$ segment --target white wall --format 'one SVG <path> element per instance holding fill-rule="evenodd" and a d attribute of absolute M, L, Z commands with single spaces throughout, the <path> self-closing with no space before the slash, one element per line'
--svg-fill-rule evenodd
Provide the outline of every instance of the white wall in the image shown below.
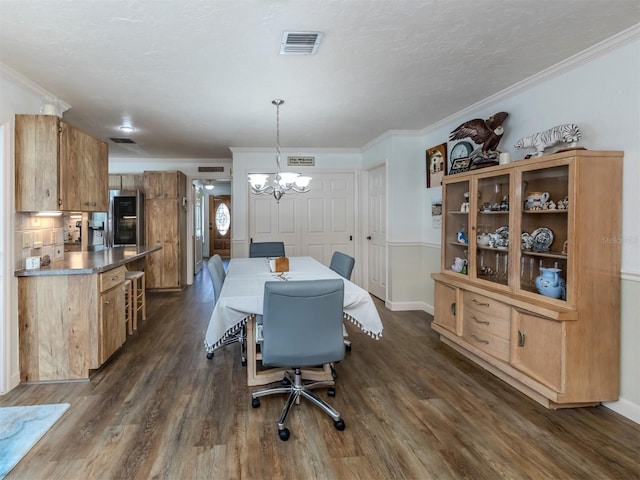
<path fill-rule="evenodd" d="M 516 151 L 512 146 L 518 138 L 564 123 L 577 123 L 582 130 L 583 139 L 579 144 L 593 150 L 621 150 L 625 152 L 623 190 L 622 273 L 622 293 L 621 396 L 620 401 L 611 403 L 609 407 L 640 423 L 640 382 L 637 371 L 640 366 L 640 327 L 637 322 L 640 305 L 640 228 L 638 213 L 637 189 L 640 177 L 640 26 L 624 33 L 526 81 L 464 110 L 424 130 L 417 145 L 413 137 L 387 135 L 368 146 L 362 158 L 371 159 L 383 153 L 391 156 L 390 169 L 398 180 L 409 181 L 409 174 L 422 170 L 421 177 L 425 175 L 425 149 L 447 141 L 450 132 L 463 122 L 475 118 L 485 118 L 501 110 L 510 113 L 500 148 L 511 153 L 512 159 L 522 158 L 532 150 Z M 421 303 L 426 311 L 433 312 L 433 283 L 429 275 L 439 269 L 440 241 L 441 230 L 432 228 L 430 218 L 431 195 L 435 190 L 422 187 L 420 191 L 419 206 L 407 205 L 402 202 L 390 203 L 389 216 L 394 219 L 390 258 L 394 265 L 390 272 L 390 304 L 392 308 Z M 405 201 L 410 201 L 401 182 L 390 182 L 390 199 L 401 194 Z M 414 244 L 415 230 L 412 219 L 422 224 L 421 250 L 417 252 Z M 412 298 L 416 291 L 412 286 L 421 282 L 428 285 L 421 298 Z M 414 266 L 419 262 L 424 267 L 421 271 Z M 401 162 L 395 155 L 404 155 Z"/>

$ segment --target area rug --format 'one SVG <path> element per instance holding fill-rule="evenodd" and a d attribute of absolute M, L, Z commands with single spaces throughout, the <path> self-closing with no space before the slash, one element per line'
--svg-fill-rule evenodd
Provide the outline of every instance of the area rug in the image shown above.
<path fill-rule="evenodd" d="M 0 408 L 0 480 L 4 478 L 21 459 L 55 423 L 69 407 L 69 404 L 47 404 L 42 405 L 7 407 Z"/>

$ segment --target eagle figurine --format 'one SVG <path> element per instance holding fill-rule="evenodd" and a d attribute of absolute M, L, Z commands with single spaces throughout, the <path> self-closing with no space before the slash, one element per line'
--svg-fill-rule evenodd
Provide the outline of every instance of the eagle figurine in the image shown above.
<path fill-rule="evenodd" d="M 508 116 L 507 112 L 499 112 L 485 120 L 479 119 L 474 119 L 466 122 L 457 127 L 450 135 L 450 141 L 469 137 L 475 143 L 481 146 L 483 156 L 487 156 L 488 152 L 495 152 L 504 133 L 503 123 Z"/>

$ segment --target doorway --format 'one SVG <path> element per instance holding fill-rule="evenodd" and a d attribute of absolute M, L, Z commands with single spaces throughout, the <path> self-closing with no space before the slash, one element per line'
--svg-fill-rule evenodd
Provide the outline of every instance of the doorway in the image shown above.
<path fill-rule="evenodd" d="M 231 195 L 209 195 L 209 257 L 218 254 L 223 258 L 227 258 L 231 256 L 231 230 L 232 226 L 231 219 Z"/>

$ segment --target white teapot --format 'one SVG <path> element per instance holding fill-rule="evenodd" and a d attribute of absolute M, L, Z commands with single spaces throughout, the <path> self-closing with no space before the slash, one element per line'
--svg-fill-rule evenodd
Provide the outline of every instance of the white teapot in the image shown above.
<path fill-rule="evenodd" d="M 450 266 L 451 270 L 455 272 L 460 273 L 462 272 L 467 263 L 466 259 L 460 258 L 461 257 L 456 257 L 453 264 Z"/>

